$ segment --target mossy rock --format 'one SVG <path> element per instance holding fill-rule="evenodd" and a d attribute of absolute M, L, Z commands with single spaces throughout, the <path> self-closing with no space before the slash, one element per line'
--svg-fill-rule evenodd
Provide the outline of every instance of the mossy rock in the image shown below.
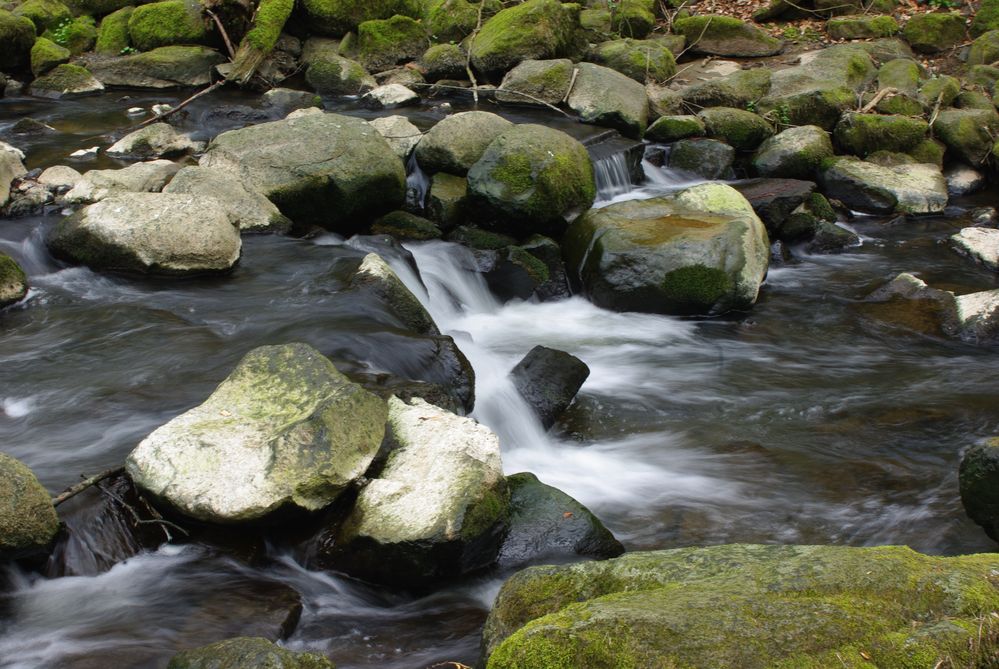
<path fill-rule="evenodd" d="M 878 72 L 878 89 L 895 88 L 898 92 L 914 96 L 918 91 L 920 75 L 919 64 L 912 59 L 894 59 L 883 64 Z"/>
<path fill-rule="evenodd" d="M 422 3 L 409 0 L 368 0 L 362 3 L 355 0 L 303 0 L 301 6 L 310 31 L 322 35 L 341 37 L 357 29 L 360 24 L 369 20 L 388 19 L 395 15 L 400 15 L 418 18 L 422 16 Z"/>
<path fill-rule="evenodd" d="M 544 103 L 555 105 L 560 105 L 569 92 L 569 88 L 574 68 L 572 61 L 568 59 L 552 59 L 548 60 L 526 60 L 520 63 L 505 75 L 496 94 L 496 99 L 501 102 L 526 105 Z"/>
<path fill-rule="evenodd" d="M 334 669 L 334 663 L 319 654 L 293 652 L 281 647 L 266 639 L 257 637 L 236 637 L 198 648 L 177 653 L 169 662 L 166 669 Z"/>
<path fill-rule="evenodd" d="M 713 139 L 701 138 L 682 139 L 673 144 L 669 156 L 669 167 L 702 177 L 707 180 L 729 179 L 733 178 L 732 166 L 735 158 L 735 149 L 725 143 Z"/>
<path fill-rule="evenodd" d="M 113 55 L 120 55 L 122 51 L 131 45 L 128 27 L 128 22 L 135 8 L 129 6 L 120 9 L 104 17 L 99 26 L 97 40 L 95 46 L 95 51 L 102 54 Z"/>
<path fill-rule="evenodd" d="M 595 46 L 590 52 L 590 58 L 593 62 L 604 65 L 642 83 L 647 81 L 666 82 L 676 74 L 676 63 L 673 55 L 664 44 L 656 40 L 639 40 L 627 38 L 604 42 Z"/>
<path fill-rule="evenodd" d="M 72 6 L 78 11 L 84 14 L 99 18 L 110 14 L 126 7 L 135 5 L 134 0 L 72 0 Z"/>
<path fill-rule="evenodd" d="M 878 164 L 850 156 L 842 156 L 825 160 L 819 172 L 818 181 L 826 197 L 837 199 L 852 210 L 875 214 L 930 214 L 943 212 L 948 200 L 946 182 L 939 167 L 931 164 Z"/>
<path fill-rule="evenodd" d="M 649 117 L 653 119 L 663 116 L 680 115 L 685 113 L 683 96 L 680 92 L 654 83 L 650 83 L 645 86 Z"/>
<path fill-rule="evenodd" d="M 943 167 L 946 148 L 946 145 L 935 139 L 927 138 L 908 151 L 908 154 L 918 163 L 926 163 L 935 165 L 941 168 Z"/>
<path fill-rule="evenodd" d="M 833 138 L 837 146 L 842 152 L 863 157 L 876 151 L 908 152 L 927 137 L 929 126 L 925 120 L 895 115 L 868 114 L 848 112 L 843 114 L 833 133 Z"/>
<path fill-rule="evenodd" d="M 493 141 L 512 126 L 511 122 L 493 113 L 482 111 L 468 111 L 451 115 L 442 120 L 423 135 L 415 149 L 417 161 L 423 169 L 432 173 L 441 171 L 462 176 L 466 175 L 471 167 L 481 159 L 487 148 Z"/>
<path fill-rule="evenodd" d="M 942 110 L 950 106 L 960 92 L 961 88 L 960 80 L 955 77 L 947 75 L 939 75 L 924 82 L 919 90 L 918 97 L 926 109 L 930 110 L 936 107 L 939 99 L 939 106 Z"/>
<path fill-rule="evenodd" d="M 903 58 L 911 59 L 915 58 L 915 54 L 906 42 L 896 36 L 891 38 L 880 38 L 858 43 L 859 46 L 878 62 L 883 63 L 896 59 Z"/>
<path fill-rule="evenodd" d="M 688 86 L 682 90 L 682 97 L 685 102 L 698 108 L 713 107 L 724 107 L 745 108 L 754 104 L 769 93 L 771 85 L 771 73 L 769 69 L 761 67 L 747 70 L 741 70 L 725 76 Z"/>
<path fill-rule="evenodd" d="M 999 114 L 994 110 L 968 109 L 940 111 L 934 124 L 934 133 L 958 157 L 973 166 L 981 164 L 990 154 L 995 135 L 999 128 Z"/>
<path fill-rule="evenodd" d="M 397 64 L 407 62 L 419 58 L 429 46 L 429 38 L 422 24 L 407 16 L 396 15 L 390 18 L 366 21 L 358 25 L 356 48 L 358 61 L 371 71 L 381 71 Z"/>
<path fill-rule="evenodd" d="M 893 17 L 885 15 L 879 16 L 849 16 L 829 19 L 826 24 L 826 32 L 832 39 L 850 40 L 889 37 L 899 32 L 899 26 Z"/>
<path fill-rule="evenodd" d="M 78 56 L 93 49 L 96 43 L 98 34 L 95 20 L 89 16 L 79 16 L 68 24 L 63 24 L 60 28 L 46 30 L 43 36 L 69 49 L 74 56 Z"/>
<path fill-rule="evenodd" d="M 206 44 L 210 38 L 200 11 L 200 5 L 192 6 L 183 0 L 164 0 L 160 2 L 137 6 L 129 18 L 128 27 L 131 42 L 138 50 L 147 51 L 165 46 Z"/>
<path fill-rule="evenodd" d="M 96 77 L 105 85 L 157 89 L 208 85 L 214 65 L 225 62 L 226 58 L 213 49 L 201 46 L 170 46 L 124 57 L 89 61 L 90 67 Z"/>
<path fill-rule="evenodd" d="M 995 0 L 981 0 L 979 3 L 969 29 L 970 34 L 975 38 L 989 31 L 999 29 L 999 1 Z"/>
<path fill-rule="evenodd" d="M 767 121 L 755 113 L 740 109 L 721 107 L 702 110 L 697 116 L 704 122 L 707 136 L 724 141 L 739 151 L 753 151 L 765 140 L 774 134 L 773 129 Z"/>
<path fill-rule="evenodd" d="M 307 82 L 318 94 L 331 96 L 359 95 L 375 88 L 377 84 L 375 80 L 361 64 L 355 61 L 331 54 L 327 59 L 314 61 L 308 66 L 305 76 Z"/>
<path fill-rule="evenodd" d="M 31 84 L 29 91 L 31 95 L 56 99 L 88 96 L 98 94 L 104 91 L 104 86 L 93 75 L 90 71 L 83 67 L 71 64 L 60 64 L 42 76 L 35 79 Z"/>
<path fill-rule="evenodd" d="M 37 34 L 41 34 L 50 29 L 54 29 L 64 22 L 71 22 L 73 15 L 69 7 L 57 0 L 27 0 L 15 8 L 13 12 L 16 16 L 20 16 L 30 19 L 35 26 Z"/>
<path fill-rule="evenodd" d="M 877 104 L 875 109 L 878 113 L 891 115 L 920 116 L 924 113 L 924 107 L 921 101 L 916 97 L 902 93 L 891 93 L 882 98 Z M 865 104 L 871 100 L 874 94 L 865 94 L 864 98 Z"/>
<path fill-rule="evenodd" d="M 783 48 L 783 43 L 759 28 L 735 18 L 719 15 L 700 15 L 679 19 L 674 22 L 675 31 L 685 36 L 689 49 L 695 53 L 714 55 L 740 57 L 758 57 L 778 54 Z"/>
<path fill-rule="evenodd" d="M 579 21 L 579 5 L 564 4 L 556 0 L 529 0 L 522 4 L 504 9 L 485 22 L 480 32 L 476 34 L 470 45 L 471 61 L 476 70 L 489 75 L 507 71 L 520 62 L 528 59 L 569 58 L 578 57 L 586 47 Z"/>
<path fill-rule="evenodd" d="M 953 102 L 954 107 L 961 109 L 979 109 L 994 110 L 995 106 L 991 97 L 984 93 L 977 91 L 962 91 Z"/>
<path fill-rule="evenodd" d="M 69 50 L 55 43 L 48 39 L 42 37 L 37 39 L 31 50 L 31 68 L 32 74 L 36 77 L 46 73 L 61 64 L 68 62 L 72 55 Z"/>
<path fill-rule="evenodd" d="M 610 30 L 625 38 L 644 39 L 651 33 L 656 24 L 654 9 L 654 0 L 620 0 L 610 14 Z"/>
<path fill-rule="evenodd" d="M 579 63 L 576 68 L 578 75 L 567 100 L 568 106 L 577 113 L 583 122 L 614 128 L 629 137 L 637 139 L 642 137 L 648 122 L 649 105 L 645 90 L 641 84 L 615 70 L 591 63 Z"/>
<path fill-rule="evenodd" d="M 19 17 L 4 9 L 0 9 L 0 70 L 8 72 L 15 71 L 30 62 L 30 52 L 36 37 L 35 27 L 31 20 L 25 17 Z"/>
<path fill-rule="evenodd" d="M 980 35 L 973 41 L 968 53 L 967 63 L 969 66 L 980 65 L 989 65 L 999 59 L 999 29 L 995 30 L 991 30 Z"/>
<path fill-rule="evenodd" d="M 431 221 L 419 216 L 398 209 L 378 219 L 372 225 L 372 234 L 387 234 L 397 239 L 421 241 L 441 238 L 443 234 L 440 228 Z"/>
<path fill-rule="evenodd" d="M 968 517 L 982 527 L 990 538 L 999 542 L 999 438 L 991 438 L 974 445 L 967 451 L 962 459 L 959 472 L 960 496 Z"/>
<path fill-rule="evenodd" d="M 515 245 L 517 240 L 513 236 L 471 226 L 458 226 L 447 235 L 447 241 L 460 244 L 479 251 L 499 251 Z"/>
<path fill-rule="evenodd" d="M 423 23 L 432 40 L 442 44 L 450 42 L 455 43 L 460 42 L 473 32 L 478 24 L 480 4 L 471 2 L 467 0 L 431 0 L 425 4 L 423 15 Z M 502 9 L 502 4 L 497 0 L 483 0 L 482 11 L 483 20 L 488 19 Z"/>
<path fill-rule="evenodd" d="M 646 132 L 645 138 L 651 141 L 667 143 L 671 143 L 681 139 L 703 136 L 706 131 L 705 124 L 699 117 L 692 115 L 672 115 L 660 117 L 651 125 Z"/>
<path fill-rule="evenodd" d="M 914 15 L 905 25 L 902 34 L 906 41 L 911 45 L 913 49 L 921 53 L 938 53 L 954 47 L 965 40 L 966 35 L 965 20 L 962 15 L 955 13 L 925 13 Z"/>
<path fill-rule="evenodd" d="M 757 175 L 767 177 L 812 180 L 822 161 L 834 155 L 833 148 L 829 133 L 817 126 L 798 126 L 786 130 L 766 140 L 759 146 L 752 159 L 751 165 Z"/>
<path fill-rule="evenodd" d="M 943 558 L 922 555 L 904 547 L 859 548 L 832 546 L 727 545 L 629 554 L 613 560 L 560 567 L 533 567 L 505 582 L 483 631 L 487 669 L 634 667 L 711 667 L 719 669 L 827 669 L 833 667 L 932 667 L 949 661 L 958 666 L 977 666 L 977 656 L 991 656 L 995 629 L 989 613 L 999 607 L 999 593 L 993 583 L 999 556 L 987 554 Z"/>
<path fill-rule="evenodd" d="M 469 205 L 467 195 L 467 179 L 463 177 L 449 174 L 444 172 L 440 172 L 432 176 L 427 201 L 427 210 L 432 220 L 439 224 L 442 229 L 450 230 L 464 223 L 469 213 Z"/>
<path fill-rule="evenodd" d="M 457 79 L 466 76 L 467 53 L 457 44 L 437 44 L 427 49 L 419 59 L 419 65 L 423 70 L 426 81 L 433 82 L 443 79 Z"/>
<path fill-rule="evenodd" d="M 967 83 L 980 86 L 990 91 L 994 90 L 996 81 L 999 81 L 999 67 L 987 65 L 974 65 L 970 67 L 965 79 Z"/>
<path fill-rule="evenodd" d="M 43 554 L 53 542 L 59 529 L 59 520 L 49 494 L 29 468 L 18 460 L 0 452 L 0 561 Z M 7 272 L 12 261 L 6 256 L 0 254 L 0 290 L 4 287 Z"/>
<path fill-rule="evenodd" d="M 23 299 L 27 295 L 28 287 L 26 275 L 17 263 L 8 255 L 0 253 L 0 308 L 6 307 Z"/>

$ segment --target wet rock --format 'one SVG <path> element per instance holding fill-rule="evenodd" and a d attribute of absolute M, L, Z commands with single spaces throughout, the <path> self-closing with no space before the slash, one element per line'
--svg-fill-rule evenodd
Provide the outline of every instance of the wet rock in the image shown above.
<path fill-rule="evenodd" d="M 755 301 L 767 268 L 769 244 L 765 228 L 746 199 L 729 186 L 713 183 L 688 188 L 673 195 L 638 201 L 628 201 L 592 210 L 571 225 L 563 241 L 563 250 L 569 274 L 581 283 L 590 300 L 599 306 L 614 310 L 682 314 L 712 314 L 750 307 Z"/>
<path fill-rule="evenodd" d="M 641 40 L 626 38 L 603 42 L 593 47 L 590 52 L 589 57 L 592 62 L 611 68 L 643 84 L 647 81 L 666 82 L 676 74 L 676 63 L 673 54 L 663 42 L 655 40 Z"/>
<path fill-rule="evenodd" d="M 224 272 L 232 268 L 239 259 L 241 248 L 238 230 L 223 207 L 216 200 L 180 194 L 150 193 L 128 193 L 108 197 L 62 220 L 52 231 L 47 241 L 50 250 L 57 256 L 85 264 L 95 269 L 168 275 L 181 275 Z"/>
<path fill-rule="evenodd" d="M 833 156 L 833 147 L 828 133 L 820 127 L 807 125 L 787 129 L 764 141 L 757 149 L 752 159 L 752 166 L 755 172 L 761 176 L 800 179 L 809 179 L 814 178 L 816 171 L 823 160 Z"/>
<path fill-rule="evenodd" d="M 419 95 L 401 84 L 388 84 L 376 87 L 362 96 L 362 103 L 373 109 L 388 109 L 416 104 L 420 101 Z"/>
<path fill-rule="evenodd" d="M 0 253 L 0 309 L 11 305 L 25 298 L 28 291 L 28 285 L 26 275 L 17 263 L 8 255 Z"/>
<path fill-rule="evenodd" d="M 321 102 L 315 95 L 306 91 L 284 88 L 273 88 L 261 95 L 261 101 L 265 107 L 277 109 L 282 116 L 293 111 L 304 109 L 310 109 L 319 107 Z"/>
<path fill-rule="evenodd" d="M 924 556 L 904 547 L 877 547 L 724 545 L 711 547 L 630 553 L 616 559 L 565 566 L 534 567 L 516 574 L 503 585 L 485 626 L 483 647 L 490 669 L 530 666 L 561 667 L 686 666 L 725 669 L 777 666 L 789 660 L 804 666 L 833 666 L 839 657 L 848 666 L 906 664 L 916 654 L 932 663 L 945 656 L 967 663 L 977 653 L 978 611 L 999 606 L 999 597 L 993 588 L 981 586 L 999 566 L 999 557 L 989 554 L 947 558 Z M 940 594 L 929 601 L 922 595 L 929 590 Z M 913 629 L 911 620 L 920 619 L 923 624 Z"/>
<path fill-rule="evenodd" d="M 63 64 L 57 66 L 49 72 L 33 81 L 29 89 L 29 93 L 35 96 L 56 99 L 79 97 L 98 94 L 104 91 L 104 85 L 99 81 L 86 69 L 77 65 Z"/>
<path fill-rule="evenodd" d="M 962 503 L 969 518 L 982 527 L 990 538 L 999 542 L 999 438 L 991 438 L 972 446 L 965 454 L 961 462 L 959 472 L 959 484 Z"/>
<path fill-rule="evenodd" d="M 25 175 L 27 171 L 23 163 L 24 156 L 23 152 L 8 144 L 0 141 L 0 207 L 5 206 L 9 200 L 11 183 L 15 178 Z"/>
<path fill-rule="evenodd" d="M 553 0 L 529 0 L 522 4 L 504 9 L 485 22 L 471 45 L 471 63 L 477 71 L 487 74 L 494 74 L 508 71 L 522 61 L 530 59 L 571 58 L 579 55 L 586 48 L 580 27 L 578 5 L 569 5 Z"/>
<path fill-rule="evenodd" d="M 790 179 L 761 179 L 742 180 L 731 185 L 744 196 L 766 226 L 769 233 L 774 237 L 788 216 L 809 199 L 816 187 L 815 182 Z"/>
<path fill-rule="evenodd" d="M 30 117 L 23 117 L 11 126 L 8 132 L 17 135 L 43 135 L 55 132 L 55 129 L 44 123 Z"/>
<path fill-rule="evenodd" d="M 682 91 L 684 102 L 696 108 L 721 107 L 746 108 L 765 96 L 770 91 L 771 73 L 767 68 L 754 68 L 747 70 L 739 70 L 725 76 L 687 86 Z"/>
<path fill-rule="evenodd" d="M 0 560 L 7 560 L 38 556 L 48 551 L 59 530 L 59 520 L 48 493 L 28 467 L 13 457 L 0 452 Z M 0 254 L 0 305 L 7 289 L 9 267 L 4 267 L 9 258 Z"/>
<path fill-rule="evenodd" d="M 509 475 L 506 480 L 510 490 L 510 529 L 501 549 L 498 562 L 501 567 L 516 568 L 529 564 L 557 560 L 571 560 L 583 557 L 602 559 L 616 557 L 624 552 L 623 546 L 590 510 L 565 493 L 539 481 L 535 475 L 528 473 Z"/>
<path fill-rule="evenodd" d="M 368 253 L 350 280 L 350 287 L 355 290 L 362 290 L 370 293 L 377 299 L 387 305 L 393 314 L 397 316 L 403 326 L 416 333 L 438 335 L 440 331 L 430 315 L 419 301 L 403 283 L 391 267 L 376 253 Z"/>
<path fill-rule="evenodd" d="M 107 86 L 162 89 L 166 88 L 204 86 L 210 83 L 211 73 L 214 67 L 227 60 L 215 50 L 201 46 L 168 46 L 133 55 L 107 59 L 87 59 L 87 64 L 96 79 Z"/>
<path fill-rule="evenodd" d="M 909 165 L 883 166 L 848 156 L 834 159 L 825 163 L 819 174 L 819 182 L 825 195 L 838 200 L 852 209 L 869 213 L 897 213 L 920 214 L 942 212 L 947 203 L 947 190 L 945 181 L 938 166 L 924 163 Z"/>
<path fill-rule="evenodd" d="M 662 116 L 680 115 L 686 113 L 683 106 L 683 98 L 681 93 L 654 83 L 647 83 L 645 87 L 650 117 L 653 119 Z"/>
<path fill-rule="evenodd" d="M 734 177 L 732 167 L 735 157 L 735 149 L 723 142 L 712 139 L 701 138 L 679 140 L 672 146 L 669 156 L 669 168 L 686 171 L 708 180 L 723 179 L 730 179 Z"/>
<path fill-rule="evenodd" d="M 164 193 L 177 194 L 187 194 L 199 198 L 215 200 L 241 232 L 248 233 L 288 232 L 292 226 L 292 222 L 280 212 L 274 204 L 261 194 L 248 188 L 238 177 L 233 174 L 201 167 L 190 166 L 179 170 L 163 190 Z"/>
<path fill-rule="evenodd" d="M 321 550 L 329 550 L 326 559 L 352 574 L 382 582 L 411 585 L 477 570 L 495 562 L 508 523 L 509 495 L 501 467 L 498 437 L 489 430 L 468 418 L 462 418 L 416 398 L 408 404 L 396 398 L 389 399 L 388 437 L 393 446 L 383 469 L 360 491 L 354 506 L 330 545 L 331 535 L 321 539 Z"/>
<path fill-rule="evenodd" d="M 58 165 L 45 169 L 38 178 L 38 183 L 44 185 L 52 191 L 58 193 L 63 193 L 71 189 L 81 181 L 83 177 L 77 170 L 67 166 Z"/>
<path fill-rule="evenodd" d="M 385 139 L 396 154 L 401 160 L 406 161 L 413 150 L 421 140 L 423 133 L 404 116 L 394 115 L 373 119 L 367 122 Z"/>
<path fill-rule="evenodd" d="M 160 192 L 169 181 L 180 169 L 180 165 L 168 160 L 157 160 L 137 163 L 124 168 L 113 170 L 91 170 L 85 173 L 73 188 L 67 192 L 64 199 L 69 203 L 91 203 L 100 201 L 109 197 L 129 193 L 147 193 Z"/>
<path fill-rule="evenodd" d="M 994 110 L 966 109 L 949 109 L 940 112 L 934 124 L 934 132 L 957 156 L 970 165 L 978 165 L 990 155 L 994 142 L 993 136 L 999 129 L 999 114 Z"/>
<path fill-rule="evenodd" d="M 419 59 L 419 64 L 423 71 L 426 81 L 433 82 L 443 79 L 458 79 L 466 76 L 467 55 L 464 49 L 456 44 L 437 44 L 427 49 Z"/>
<path fill-rule="evenodd" d="M 704 123 L 708 137 L 723 141 L 739 151 L 753 151 L 765 140 L 773 135 L 773 130 L 769 123 L 757 114 L 745 110 L 725 107 L 716 107 L 701 111 L 698 116 Z"/>
<path fill-rule="evenodd" d="M 257 637 L 239 637 L 222 641 L 200 648 L 180 652 L 170 660 L 167 669 L 334 669 L 334 664 L 323 656 L 311 653 L 297 653 L 284 649 L 265 639 Z"/>
<path fill-rule="evenodd" d="M 397 239 L 407 240 L 422 241 L 441 238 L 443 234 L 442 230 L 432 221 L 405 211 L 394 211 L 376 220 L 372 225 L 372 234 L 387 234 Z"/>
<path fill-rule="evenodd" d="M 59 65 L 69 62 L 72 54 L 69 50 L 41 36 L 35 42 L 31 50 L 31 69 L 33 76 L 38 77 L 50 71 Z"/>
<path fill-rule="evenodd" d="M 963 229 L 958 233 L 950 237 L 951 245 L 961 254 L 967 256 L 991 270 L 999 271 L 999 229 L 972 227 Z"/>
<path fill-rule="evenodd" d="M 200 166 L 232 173 L 251 189 L 265 195 L 298 226 L 317 225 L 341 231 L 355 229 L 365 222 L 400 206 L 405 198 L 405 171 L 402 163 L 382 136 L 360 119 L 334 114 L 317 114 L 263 124 L 224 133 L 215 138 L 200 161 Z"/>
<path fill-rule="evenodd" d="M 703 121 L 696 116 L 690 115 L 668 115 L 659 117 L 647 130 L 644 138 L 656 142 L 671 143 L 675 141 L 692 137 L 699 137 L 705 135 L 705 127 Z"/>
<path fill-rule="evenodd" d="M 430 189 L 427 200 L 427 210 L 432 220 L 436 221 L 445 230 L 450 230 L 464 223 L 469 213 L 468 191 L 467 180 L 461 177 L 440 172 L 432 176 Z"/>
<path fill-rule="evenodd" d="M 339 373 L 329 360 L 304 343 L 261 347 L 250 351 L 204 403 L 170 421 L 145 438 L 126 459 L 126 469 L 138 487 L 184 514 L 208 522 L 227 524 L 266 520 L 286 509 L 315 511 L 333 502 L 369 466 L 383 438 L 386 413 L 385 403 Z"/>
<path fill-rule="evenodd" d="M 106 151 L 107 155 L 117 158 L 126 158 L 146 160 L 164 157 L 173 157 L 201 150 L 204 144 L 192 141 L 189 136 L 178 133 L 168 123 L 159 122 L 147 126 L 123 137 Z"/>
<path fill-rule="evenodd" d="M 778 54 L 783 48 L 783 43 L 756 26 L 731 17 L 719 15 L 700 15 L 677 19 L 674 23 L 674 27 L 677 32 L 684 35 L 692 51 L 696 53 L 711 55 L 741 57 L 757 57 Z"/>
<path fill-rule="evenodd" d="M 566 410 L 589 375 L 589 369 L 587 365 L 571 354 L 542 346 L 536 346 L 511 370 L 510 375 L 515 387 L 535 413 L 545 429 L 551 428 L 559 416 Z"/>
<path fill-rule="evenodd" d="M 629 137 L 640 138 L 645 131 L 648 121 L 648 107 L 645 90 L 642 85 L 629 77 L 609 68 L 589 63 L 578 63 L 578 75 L 567 100 L 568 106 L 579 115 L 583 122 L 614 128 Z"/>
<path fill-rule="evenodd" d="M 513 127 L 511 122 L 495 114 L 482 111 L 469 111 L 451 115 L 439 122 L 423 136 L 416 148 L 417 160 L 422 168 L 430 172 L 445 172 L 461 176 L 465 176 L 473 165 L 480 160 L 490 144 L 505 131 Z"/>
<path fill-rule="evenodd" d="M 986 176 L 979 171 L 965 165 L 955 165 L 945 171 L 944 175 L 947 183 L 948 194 L 955 197 L 967 195 L 981 190 L 986 184 Z"/>
<path fill-rule="evenodd" d="M 542 262 L 547 270 L 548 278 L 535 288 L 532 294 L 542 301 L 563 299 L 571 296 L 568 280 L 559 244 L 551 238 L 540 235 L 532 235 L 518 248 L 523 250 Z M 528 273 L 533 277 L 542 275 L 539 272 L 532 271 Z M 521 266 L 527 266 L 527 262 L 523 262 Z"/>
<path fill-rule="evenodd" d="M 928 123 L 921 118 L 915 119 L 900 115 L 867 114 L 848 112 L 842 115 L 833 132 L 833 139 L 841 152 L 862 157 L 877 151 L 887 151 L 908 153 L 926 139 L 929 128 Z"/>
<path fill-rule="evenodd" d="M 361 64 L 353 60 L 335 54 L 331 54 L 309 64 L 305 75 L 307 83 L 319 94 L 330 96 L 361 95 L 375 88 L 377 84 L 375 80 Z"/>
<path fill-rule="evenodd" d="M 12 192 L 11 200 L 3 211 L 8 216 L 14 218 L 24 216 L 38 215 L 44 212 L 45 206 L 52 203 L 54 198 L 51 191 L 45 187 L 32 180 L 24 180 L 19 185 L 16 191 Z"/>

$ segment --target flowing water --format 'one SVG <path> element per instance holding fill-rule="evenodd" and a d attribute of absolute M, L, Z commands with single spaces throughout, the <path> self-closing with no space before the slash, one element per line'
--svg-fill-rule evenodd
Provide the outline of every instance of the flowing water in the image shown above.
<path fill-rule="evenodd" d="M 631 550 L 743 541 L 907 545 L 936 555 L 991 550 L 995 546 L 962 514 L 955 475 L 962 451 L 977 439 L 999 433 L 999 352 L 915 334 L 875 320 L 860 299 L 899 271 L 917 271 L 931 283 L 966 291 L 996 288 L 999 280 L 949 251 L 943 240 L 962 225 L 959 219 L 929 218 L 892 226 L 873 218 L 852 221 L 865 243 L 847 254 L 799 257 L 799 263 L 772 268 L 752 313 L 704 320 L 604 311 L 577 297 L 554 303 L 500 302 L 491 295 L 462 247 L 442 242 L 408 244 L 418 275 L 401 250 L 372 239 L 245 237 L 241 263 L 229 277 L 156 281 L 100 274 L 52 260 L 42 241 L 57 216 L 0 221 L 0 249 L 22 263 L 33 287 L 26 303 L 0 314 L 0 445 L 28 464 L 54 493 L 86 474 L 117 465 L 149 431 L 203 400 L 246 351 L 265 344 L 305 340 L 352 373 L 424 373 L 425 345 L 388 325 L 387 316 L 342 290 L 336 263 L 377 248 L 472 361 L 477 377 L 475 417 L 499 433 L 507 472 L 530 471 L 589 505 Z M 223 536 L 149 550 L 130 544 L 95 510 L 101 499 L 92 491 L 60 507 L 70 538 L 44 575 L 9 568 L 0 584 L 0 668 L 162 667 L 175 650 L 247 632 L 272 633 L 302 614 L 285 645 L 326 652 L 342 667 L 416 669 L 447 660 L 475 662 L 481 625 L 504 574 L 484 574 L 429 592 L 392 592 L 311 568 L 300 544 L 287 540 L 246 547 Z M 506 378 L 507 371 L 537 343 L 566 350 L 586 361 L 592 371 L 575 404 L 549 434 L 540 428 Z M 103 99 L 79 102 L 0 101 L 0 127 L 24 113 L 42 116 L 65 134 L 28 145 L 31 166 L 48 165 L 125 121 L 123 110 L 138 100 Z M 601 192 L 605 199 L 650 196 L 686 182 L 646 163 L 647 182 L 635 189 L 604 179 Z"/>

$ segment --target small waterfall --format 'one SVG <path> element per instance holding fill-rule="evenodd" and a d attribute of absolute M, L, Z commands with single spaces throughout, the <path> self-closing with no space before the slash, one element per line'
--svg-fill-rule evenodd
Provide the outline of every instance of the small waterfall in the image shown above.
<path fill-rule="evenodd" d="M 422 169 L 416 159 L 415 151 L 413 151 L 408 159 L 406 167 L 407 174 L 406 181 L 406 204 L 421 210 L 425 208 L 426 197 L 429 190 L 430 182 L 430 178 Z"/>
<path fill-rule="evenodd" d="M 631 191 L 634 187 L 631 174 L 625 152 L 618 152 L 595 160 L 593 164 L 597 191 L 596 201 L 607 201 Z"/>

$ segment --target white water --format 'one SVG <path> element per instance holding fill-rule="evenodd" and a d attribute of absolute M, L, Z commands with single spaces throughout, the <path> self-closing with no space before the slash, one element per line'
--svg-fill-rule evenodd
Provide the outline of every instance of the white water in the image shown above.
<path fill-rule="evenodd" d="M 628 166 L 625 152 L 618 152 L 594 161 L 593 168 L 597 191 L 596 201 L 609 200 L 628 192 L 634 187 Z"/>

